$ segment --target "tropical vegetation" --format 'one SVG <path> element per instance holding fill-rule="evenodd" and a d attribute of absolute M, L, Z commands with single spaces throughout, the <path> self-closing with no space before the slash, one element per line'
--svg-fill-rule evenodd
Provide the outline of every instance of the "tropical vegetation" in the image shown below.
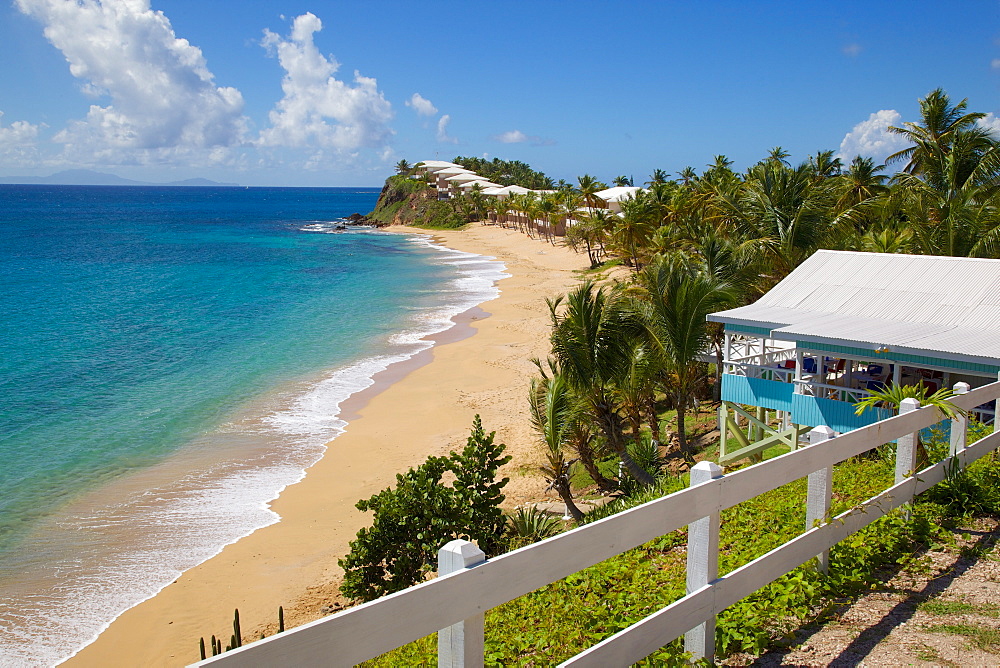
<path fill-rule="evenodd" d="M 802 624 L 834 617 L 843 604 L 892 578 L 899 570 L 927 568 L 924 549 L 952 545 L 964 518 L 976 513 L 1000 514 L 1000 461 L 987 457 L 926 493 L 907 512 L 895 510 L 832 548 L 829 572 L 825 574 L 808 562 L 730 607 L 717 618 L 716 647 L 718 659 L 742 655 L 733 665 L 749 665 L 749 659 Z M 529 665 L 556 665 L 685 595 L 685 533 L 678 530 L 486 612 L 485 625 L 485 666 Z M 719 575 L 730 572 L 801 534 L 807 484 L 803 478 L 722 511 Z M 891 451 L 882 447 L 871 456 L 848 459 L 834 468 L 833 481 L 837 493 L 831 513 L 841 513 L 892 484 L 895 464 Z M 367 666 L 432 665 L 436 659 L 436 637 L 431 635 L 362 665 Z M 585 523 L 682 488 L 684 478 L 671 478 L 609 508 L 587 513 Z M 681 641 L 675 641 L 637 664 L 644 666 L 682 665 L 686 662 Z M 938 433 L 927 443 L 936 458 L 948 452 L 945 435 Z M 989 428 L 974 423 L 972 432 L 981 438 Z"/>
<path fill-rule="evenodd" d="M 610 286 L 587 283 L 549 303 L 552 316 L 551 359 L 543 365 L 538 387 L 561 388 L 583 425 L 566 434 L 561 445 L 566 461 L 578 460 L 599 490 L 621 486 L 623 476 L 610 476 L 600 471 L 601 458 L 621 461 L 630 484 L 651 485 L 652 474 L 638 466 L 628 452 L 646 439 L 691 461 L 696 454 L 685 434 L 685 413 L 717 394 L 703 352 L 715 349 L 717 364 L 721 357 L 721 330 L 704 319 L 709 313 L 754 301 L 819 248 L 1000 258 L 1000 144 L 980 123 L 985 114 L 968 112 L 966 99 L 954 104 L 943 90 L 934 90 L 920 102 L 921 120 L 888 129 L 913 143 L 888 159 L 903 169 L 891 177 L 870 158 L 859 156 L 846 165 L 830 151 L 820 151 L 795 166 L 780 146 L 742 173 L 736 173 L 726 155 L 716 156 L 701 175 L 689 166 L 672 181 L 664 170 L 656 169 L 635 196 L 622 201 L 619 215 L 589 205 L 596 178 L 581 176 L 574 195 L 588 205 L 574 213 L 576 222 L 566 231 L 566 242 L 586 252 L 594 269 L 615 260 L 631 269 L 631 275 Z M 537 215 L 516 200 L 503 206 L 525 212 L 518 221 Z M 559 448 L 549 432 L 545 442 L 550 457 L 557 458 Z M 670 414 L 668 437 L 661 437 L 664 414 Z M 572 196 L 561 191 L 546 196 L 557 202 Z M 884 403 L 887 397 L 874 397 L 871 402 Z"/>
<path fill-rule="evenodd" d="M 574 184 L 547 179 L 531 193 L 498 199 L 473 191 L 452 204 L 465 220 L 487 220 L 555 242 L 558 237 L 587 255 L 594 274 L 566 294 L 549 299 L 551 353 L 538 366 L 528 397 L 533 426 L 545 458 L 542 474 L 577 522 L 586 522 L 606 511 L 583 512 L 576 502 L 581 488 L 636 499 L 662 494 L 681 480 L 661 474 L 663 455 L 688 464 L 701 454 L 687 435 L 687 414 L 713 398 L 713 369 L 704 356 L 710 350 L 721 361 L 721 329 L 705 320 L 707 314 L 754 301 L 820 248 L 846 250 L 1000 258 L 1000 143 L 982 123 L 986 114 L 968 111 L 966 99 L 956 103 L 940 88 L 920 101 L 920 120 L 889 129 L 912 144 L 881 163 L 860 155 L 846 163 L 831 150 L 818 151 L 796 165 L 780 145 L 741 173 L 726 155 L 718 155 L 700 172 L 688 166 L 675 177 L 658 168 L 614 213 L 598 205 L 596 194 L 606 185 L 587 173 Z M 487 663 L 550 663 L 576 652 L 584 636 L 605 636 L 647 613 L 646 589 L 683 595 L 683 580 L 659 580 L 681 564 L 674 549 L 683 538 L 668 536 L 491 612 L 487 619 Z M 795 570 L 727 612 L 719 625 L 720 652 L 758 649 L 772 636 L 764 617 L 805 618 L 834 598 L 837 586 L 857 587 L 874 577 L 875 569 L 910 553 L 915 542 L 928 539 L 956 499 L 973 498 L 967 506 L 1000 513 L 1000 497 L 988 491 L 1000 472 L 993 460 L 947 482 L 913 524 L 894 514 L 835 548 L 831 578 L 823 579 L 807 569 Z M 800 530 L 801 489 L 783 488 L 752 502 L 763 504 L 753 516 L 732 508 L 723 523 L 730 569 Z M 850 490 L 838 503 L 866 497 L 875 479 L 891 479 L 891 466 L 883 460 L 859 459 L 837 467 Z M 527 185 L 527 165 L 458 157 L 455 161 L 499 183 L 513 183 L 515 170 Z M 929 396 L 919 388 L 874 394 L 869 403 L 892 406 L 913 393 L 947 408 L 948 393 Z M 511 524 L 532 541 L 553 528 L 534 529 L 540 518 L 523 513 Z M 558 610 L 568 623 L 528 629 L 522 620 L 539 618 L 537 610 Z M 616 613 L 593 609 L 597 600 L 615 600 Z M 401 663 L 427 654 L 420 649 L 393 655 Z M 602 280 L 603 270 L 621 265 L 613 281 Z M 676 661 L 678 649 L 667 648 L 659 660 Z M 633 179 L 618 175 L 615 185 L 631 184 Z M 786 493 L 797 499 L 784 508 Z"/>

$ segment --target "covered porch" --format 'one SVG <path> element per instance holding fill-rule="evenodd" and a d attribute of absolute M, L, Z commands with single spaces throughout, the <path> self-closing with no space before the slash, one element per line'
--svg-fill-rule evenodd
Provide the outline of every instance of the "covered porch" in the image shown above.
<path fill-rule="evenodd" d="M 756 455 L 778 443 L 797 448 L 800 437 L 813 427 L 825 425 L 837 432 L 848 432 L 891 416 L 889 409 L 875 408 L 856 416 L 854 404 L 882 388 L 923 383 L 931 393 L 946 386 L 960 392 L 996 381 L 1000 367 L 1000 319 L 992 300 L 1000 286 L 1000 260 L 819 251 L 753 305 L 712 314 L 708 320 L 724 323 L 723 364 L 720 370 L 722 404 L 719 417 L 722 441 L 721 464 Z M 990 422 L 995 418 L 995 404 L 977 406 L 973 413 L 978 420 Z M 727 452 L 726 443 L 731 434 L 739 446 Z M 920 282 L 906 282 L 919 276 Z"/>

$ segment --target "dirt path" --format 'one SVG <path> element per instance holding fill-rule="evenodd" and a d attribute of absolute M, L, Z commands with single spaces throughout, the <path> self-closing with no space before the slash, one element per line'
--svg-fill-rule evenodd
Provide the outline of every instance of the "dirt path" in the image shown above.
<path fill-rule="evenodd" d="M 725 663 L 730 665 L 789 666 L 1000 666 L 1000 520 L 981 518 L 954 532 L 956 544 L 947 548 L 927 550 L 904 571 L 895 574 L 883 585 L 852 603 L 846 603 L 822 624 L 801 629 L 783 647 L 771 650 L 756 660 L 734 657 Z"/>

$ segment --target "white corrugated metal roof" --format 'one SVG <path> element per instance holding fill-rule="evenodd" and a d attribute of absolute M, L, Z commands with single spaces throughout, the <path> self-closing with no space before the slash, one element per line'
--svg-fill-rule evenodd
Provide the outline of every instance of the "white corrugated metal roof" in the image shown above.
<path fill-rule="evenodd" d="M 775 338 L 870 348 L 890 347 L 937 357 L 973 359 L 987 363 L 1000 361 L 1000 260 L 819 250 L 754 304 L 713 314 L 709 320 L 739 325 L 771 328 Z"/>
<path fill-rule="evenodd" d="M 435 160 L 424 160 L 417 163 L 417 165 L 432 166 L 459 166 L 454 163 L 445 161 Z"/>
<path fill-rule="evenodd" d="M 463 174 L 473 174 L 473 171 L 459 166 L 446 166 L 438 168 L 432 168 L 432 172 L 438 176 L 443 177 L 450 175 Z"/>
<path fill-rule="evenodd" d="M 471 181 L 460 183 L 459 187 L 463 189 L 471 189 L 473 185 L 478 184 L 481 189 L 492 188 L 499 188 L 501 184 L 497 184 L 481 178 Z"/>
<path fill-rule="evenodd" d="M 638 187 L 617 186 L 593 193 L 595 196 L 609 202 L 618 202 L 624 199 L 634 197 L 636 192 L 644 189 Z"/>
<path fill-rule="evenodd" d="M 485 178 L 475 173 L 469 172 L 467 173 L 460 173 L 445 178 L 444 180 L 447 181 L 459 183 L 463 182 L 483 180 Z"/>

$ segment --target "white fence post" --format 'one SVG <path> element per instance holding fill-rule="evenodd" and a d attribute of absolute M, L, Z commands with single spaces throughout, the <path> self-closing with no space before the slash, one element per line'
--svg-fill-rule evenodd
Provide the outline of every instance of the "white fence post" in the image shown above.
<path fill-rule="evenodd" d="M 830 510 L 832 494 L 832 467 L 827 467 L 809 474 L 808 479 L 806 518 L 806 532 L 821 523 L 825 523 Z M 828 426 L 823 425 L 813 428 L 809 433 L 809 447 L 815 446 L 828 441 L 836 436 L 834 430 Z M 821 571 L 826 574 L 829 569 L 829 549 L 817 555 Z"/>
<path fill-rule="evenodd" d="M 716 509 L 711 514 L 688 525 L 686 580 L 686 593 L 690 594 L 718 578 L 718 562 L 720 514 Z M 714 613 L 709 619 L 685 633 L 685 651 L 690 652 L 694 660 L 705 658 L 711 660 L 715 651 L 715 632 L 716 622 Z M 690 483 L 691 487 L 722 477 L 723 468 L 714 462 L 700 461 L 692 468 L 690 474 Z"/>
<path fill-rule="evenodd" d="M 951 420 L 950 429 L 950 441 L 949 456 L 954 456 L 967 447 L 967 438 L 968 418 L 966 414 L 960 414 Z M 969 384 L 964 382 L 959 382 L 954 385 L 953 390 L 956 395 L 960 395 L 968 393 L 971 388 Z"/>
<path fill-rule="evenodd" d="M 919 436 L 919 431 L 897 438 L 895 470 L 895 484 L 898 484 L 914 473 L 916 468 L 917 446 L 917 440 Z M 914 398 L 907 398 L 900 401 L 899 414 L 911 412 L 920 408 L 920 402 Z M 908 502 L 902 510 L 904 516 L 908 521 L 911 516 Z"/>
<path fill-rule="evenodd" d="M 484 613 L 482 612 L 459 623 L 438 631 L 438 668 L 465 668 L 482 667 L 484 663 Z M 442 576 L 480 564 L 486 561 L 485 553 L 474 544 L 468 541 L 457 539 L 446 544 L 438 553 L 438 575 Z"/>
<path fill-rule="evenodd" d="M 918 431 L 898 438 L 896 451 L 895 474 L 895 484 L 899 484 L 913 473 L 916 466 L 916 442 Z M 904 414 L 920 408 L 920 402 L 914 398 L 906 398 L 900 404 L 899 413 Z"/>

